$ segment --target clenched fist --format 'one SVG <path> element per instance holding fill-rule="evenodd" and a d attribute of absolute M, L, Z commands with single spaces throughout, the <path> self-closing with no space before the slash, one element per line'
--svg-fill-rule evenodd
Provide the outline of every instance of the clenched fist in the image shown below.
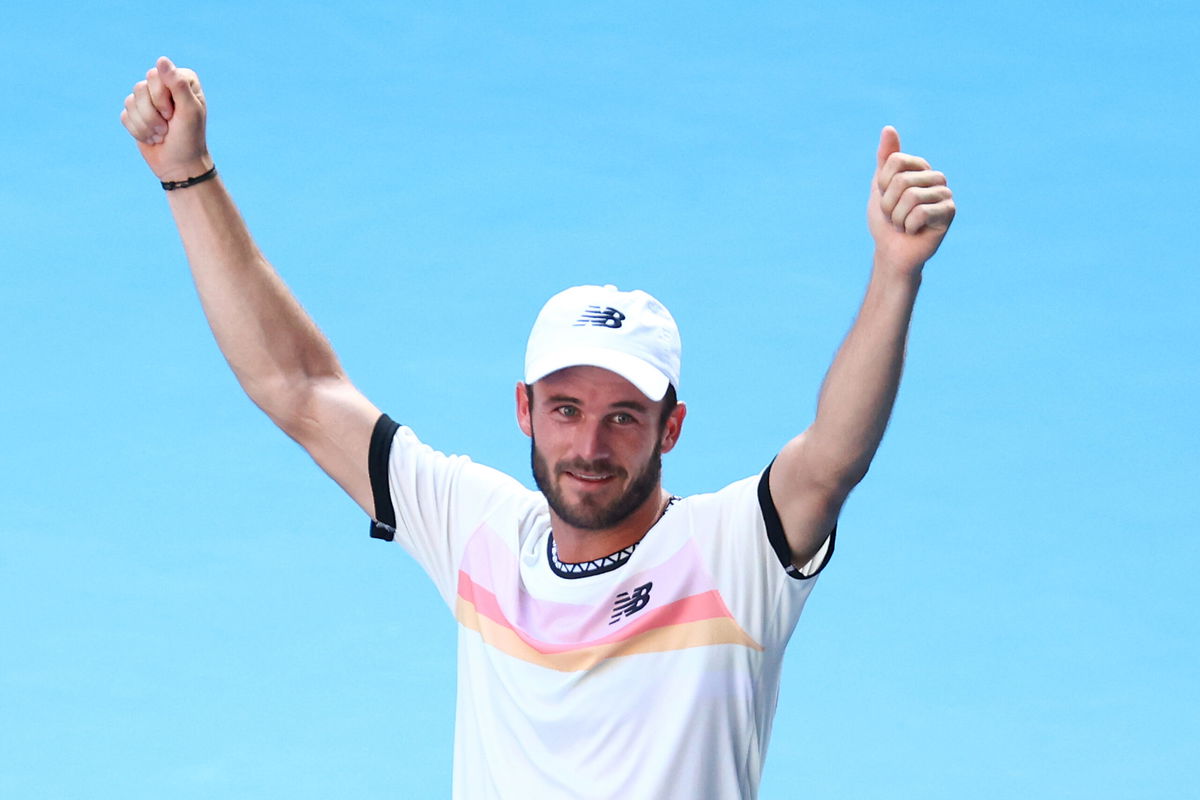
<path fill-rule="evenodd" d="M 877 156 L 877 167 L 872 183 L 868 206 L 868 225 L 876 245 L 876 259 L 889 269 L 908 276 L 916 275 L 924 264 L 937 250 L 956 212 L 952 193 L 943 174 L 932 169 L 926 159 L 900 152 L 900 138 L 895 128 L 888 126 L 882 130 Z"/>
<path fill-rule="evenodd" d="M 160 181 L 178 181 L 203 174 L 213 166 L 205 140 L 206 104 L 199 80 L 194 71 L 176 67 L 167 57 L 159 57 L 154 68 L 147 72 L 145 80 L 139 81 L 125 100 L 120 120 L 136 141 L 141 154 Z"/>

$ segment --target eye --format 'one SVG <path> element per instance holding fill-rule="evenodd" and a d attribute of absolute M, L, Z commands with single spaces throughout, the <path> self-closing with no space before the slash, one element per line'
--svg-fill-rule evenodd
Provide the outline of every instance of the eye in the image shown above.
<path fill-rule="evenodd" d="M 615 424 L 622 425 L 627 425 L 635 423 L 637 421 L 635 417 L 630 414 L 621 412 L 612 415 L 612 420 Z"/>
<path fill-rule="evenodd" d="M 554 412 L 559 415 L 565 417 L 573 417 L 578 416 L 579 412 L 576 406 L 566 405 L 555 407 Z"/>

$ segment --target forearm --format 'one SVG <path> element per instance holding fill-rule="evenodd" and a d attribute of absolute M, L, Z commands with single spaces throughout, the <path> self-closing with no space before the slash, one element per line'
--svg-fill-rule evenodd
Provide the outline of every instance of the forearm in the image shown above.
<path fill-rule="evenodd" d="M 899 134 L 890 125 L 881 130 L 874 177 L 868 199 L 867 222 L 876 247 L 871 278 L 859 314 L 834 359 L 821 388 L 816 418 L 809 428 L 782 448 L 770 472 L 770 487 L 796 566 L 808 562 L 827 538 L 850 491 L 864 477 L 880 443 L 894 404 L 902 371 L 909 325 L 924 266 L 939 246 L 955 214 L 955 206 L 944 176 L 919 157 L 900 152 Z"/>
<path fill-rule="evenodd" d="M 222 353 L 250 398 L 286 430 L 303 411 L 306 396 L 313 385 L 324 378 L 341 377 L 341 370 L 331 346 L 256 246 L 220 177 L 202 184 L 168 192 L 170 206 L 179 230 L 203 308 Z"/>
<path fill-rule="evenodd" d="M 899 386 L 909 325 L 920 282 L 920 269 L 910 275 L 900 275 L 883 264 L 877 255 L 864 301 L 856 320 L 838 352 L 823 382 L 815 421 L 805 436 L 806 461 L 814 479 L 824 484 L 851 487 L 865 475 L 883 436 Z"/>

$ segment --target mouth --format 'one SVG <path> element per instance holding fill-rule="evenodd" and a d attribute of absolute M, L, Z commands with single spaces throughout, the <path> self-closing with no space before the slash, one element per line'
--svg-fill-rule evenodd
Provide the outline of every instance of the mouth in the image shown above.
<path fill-rule="evenodd" d="M 587 486 L 601 486 L 613 481 L 618 477 L 616 473 L 610 472 L 589 472 L 569 470 L 562 470 L 561 474 L 571 479 L 579 484 Z"/>

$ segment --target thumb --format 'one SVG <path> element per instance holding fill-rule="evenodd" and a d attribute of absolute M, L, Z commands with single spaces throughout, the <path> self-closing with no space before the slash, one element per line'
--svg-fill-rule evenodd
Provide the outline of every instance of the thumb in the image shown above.
<path fill-rule="evenodd" d="M 877 153 L 877 170 L 882 168 L 890 155 L 900 151 L 900 141 L 898 131 L 892 126 L 888 125 L 882 129 Z"/>
<path fill-rule="evenodd" d="M 202 111 L 202 92 L 194 73 L 190 70 L 177 68 L 167 57 L 160 57 L 156 63 L 156 68 L 163 83 L 171 93 L 176 113 L 182 112 L 187 115 L 193 116 Z"/>

